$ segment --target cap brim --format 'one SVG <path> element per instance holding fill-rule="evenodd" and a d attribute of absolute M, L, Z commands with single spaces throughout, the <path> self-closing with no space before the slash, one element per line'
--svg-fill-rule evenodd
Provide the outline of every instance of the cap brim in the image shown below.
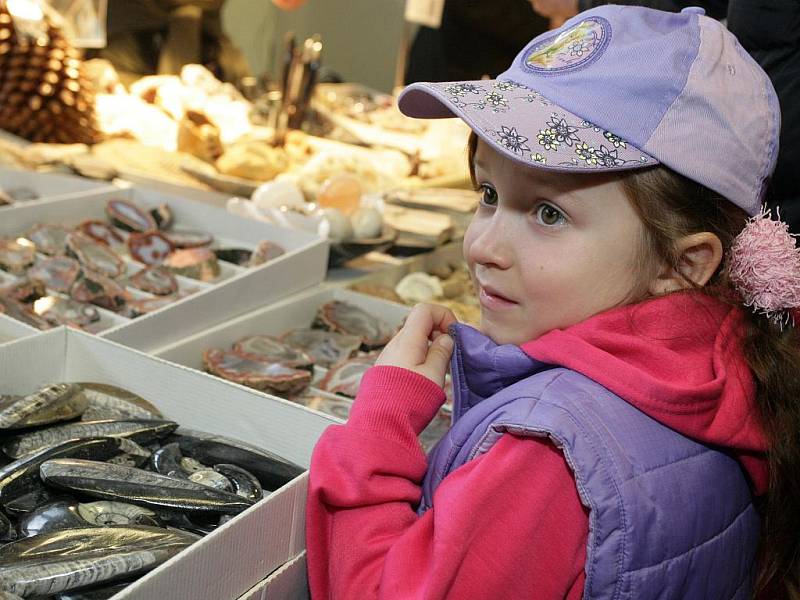
<path fill-rule="evenodd" d="M 433 83 L 415 83 L 405 88 L 398 99 L 399 109 L 407 116 L 418 118 L 439 118 L 458 117 L 465 121 L 476 134 L 504 155 L 526 166 L 555 170 L 578 171 L 617 171 L 656 165 L 660 162 L 623 139 L 562 108 L 538 92 L 523 85 L 509 80 L 480 80 L 476 81 Z"/>

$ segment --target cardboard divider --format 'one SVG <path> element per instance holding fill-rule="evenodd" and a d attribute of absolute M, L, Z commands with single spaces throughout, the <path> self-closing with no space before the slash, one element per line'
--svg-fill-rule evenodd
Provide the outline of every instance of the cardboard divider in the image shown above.
<path fill-rule="evenodd" d="M 306 552 L 304 551 L 288 562 L 237 600 L 308 600 L 310 596 L 307 574 L 307 561 Z"/>
<path fill-rule="evenodd" d="M 0 166 L 0 190 L 8 191 L 17 188 L 26 188 L 36 192 L 40 199 L 15 203 L 14 207 L 31 205 L 38 202 L 73 198 L 92 191 L 114 189 L 114 185 L 106 181 L 98 181 L 76 176 L 20 170 Z M 10 207 L 0 207 L 1 212 Z"/>
<path fill-rule="evenodd" d="M 38 334 L 38 330 L 17 320 L 0 313 L 0 345 L 22 338 Z"/>
<path fill-rule="evenodd" d="M 90 381 L 117 385 L 141 396 L 156 405 L 165 415 L 185 427 L 222 435 L 261 447 L 305 467 L 309 464 L 313 446 L 327 426 L 338 421 L 281 399 L 254 392 L 248 389 L 75 330 L 59 328 L 0 346 L 0 394 L 27 394 L 48 383 Z M 305 545 L 304 512 L 307 478 L 304 474 L 216 530 L 114 596 L 113 600 L 184 600 L 233 600 L 249 590 L 271 572 L 299 553 Z"/>
<path fill-rule="evenodd" d="M 322 282 L 327 271 L 328 242 L 308 233 L 283 228 L 234 216 L 219 208 L 199 202 L 146 189 L 128 188 L 89 192 L 68 201 L 58 200 L 37 202 L 35 206 L 22 204 L 3 211 L 3 218 L 0 222 L 0 236 L 20 235 L 36 223 L 50 223 L 76 225 L 84 219 L 105 219 L 105 205 L 111 199 L 129 200 L 147 209 L 166 203 L 174 215 L 176 229 L 200 230 L 211 233 L 219 240 L 252 250 L 263 240 L 274 241 L 286 250 L 285 254 L 257 267 L 246 268 L 220 261 L 223 272 L 216 281 L 195 293 L 148 314 L 113 325 L 101 333 L 105 337 L 140 350 L 151 350 L 201 330 L 226 319 L 272 302 Z"/>

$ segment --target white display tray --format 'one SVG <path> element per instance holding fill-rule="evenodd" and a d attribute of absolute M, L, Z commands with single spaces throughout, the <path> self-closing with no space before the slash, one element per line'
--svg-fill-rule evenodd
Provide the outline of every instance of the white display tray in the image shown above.
<path fill-rule="evenodd" d="M 25 337 L 38 334 L 38 330 L 3 314 L 0 314 L 0 345 Z"/>
<path fill-rule="evenodd" d="M 280 399 L 263 395 L 192 370 L 175 365 L 79 331 L 60 328 L 0 346 L 0 394 L 28 394 L 39 386 L 54 382 L 89 381 L 118 385 L 154 403 L 166 416 L 186 427 L 232 437 L 260 447 L 307 467 L 314 444 L 327 426 L 337 421 Z M 304 474 L 191 546 L 114 596 L 112 600 L 233 600 L 257 585 L 268 574 L 302 552 L 305 546 L 305 502 L 308 476 Z"/>
<path fill-rule="evenodd" d="M 328 242 L 308 233 L 296 231 L 233 216 L 222 209 L 203 203 L 142 188 L 135 188 L 92 191 L 68 201 L 56 200 L 12 207 L 6 210 L 0 223 L 0 236 L 17 236 L 36 223 L 56 223 L 75 225 L 86 219 L 105 219 L 105 204 L 113 198 L 131 200 L 146 209 L 166 203 L 174 214 L 176 229 L 204 230 L 215 236 L 214 246 L 242 247 L 252 249 L 262 240 L 269 239 L 286 248 L 286 254 L 257 267 L 247 268 L 220 261 L 221 275 L 209 284 L 181 277 L 180 282 L 185 289 L 194 288 L 198 291 L 155 312 L 133 319 L 100 309 L 102 318 L 92 332 L 137 349 L 146 351 L 191 334 L 231 317 L 264 305 L 319 283 L 324 279 L 327 267 Z M 142 265 L 130 261 L 129 273 L 136 272 Z M 136 290 L 131 293 L 137 298 L 149 297 L 147 293 Z M 7 274 L 2 274 L 3 279 L 13 279 Z"/>
<path fill-rule="evenodd" d="M 91 191 L 115 189 L 110 182 L 93 180 L 82 177 L 59 174 L 53 174 L 13 169 L 5 167 L 0 167 L 0 190 L 8 191 L 17 188 L 28 188 L 40 195 L 38 200 L 22 201 L 10 206 L 0 206 L 0 210 L 4 210 L 49 200 L 68 199 Z"/>
<path fill-rule="evenodd" d="M 165 360 L 198 370 L 203 370 L 202 356 L 204 351 L 210 348 L 228 349 L 237 341 L 249 335 L 280 335 L 292 329 L 310 327 L 319 309 L 323 304 L 336 300 L 352 303 L 392 326 L 399 328 L 410 311 L 409 307 L 336 287 L 326 287 L 303 292 L 272 305 L 240 316 L 153 351 L 155 355 Z M 334 398 L 344 398 L 315 388 L 312 383 L 310 394 Z M 326 372 L 323 368 L 315 367 L 315 382 L 319 381 Z"/>
<path fill-rule="evenodd" d="M 307 573 L 306 551 L 294 558 L 239 598 L 238 600 L 308 600 L 310 596 Z"/>

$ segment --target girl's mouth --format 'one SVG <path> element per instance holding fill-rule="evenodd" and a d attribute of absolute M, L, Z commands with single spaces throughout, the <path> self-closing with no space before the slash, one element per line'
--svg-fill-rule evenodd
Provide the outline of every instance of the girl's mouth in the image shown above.
<path fill-rule="evenodd" d="M 504 296 L 493 288 L 479 284 L 480 288 L 479 293 L 479 301 L 484 308 L 491 310 L 506 310 L 515 307 L 519 304 Z"/>

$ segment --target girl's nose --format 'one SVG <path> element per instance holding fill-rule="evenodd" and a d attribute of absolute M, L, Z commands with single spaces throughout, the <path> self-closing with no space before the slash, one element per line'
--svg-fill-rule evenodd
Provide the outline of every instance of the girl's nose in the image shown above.
<path fill-rule="evenodd" d="M 478 221 L 473 220 L 465 237 L 465 254 L 470 261 L 483 266 L 504 269 L 508 269 L 513 263 L 513 253 L 511 231 L 504 221 L 504 217 L 498 210 L 491 218 Z"/>

